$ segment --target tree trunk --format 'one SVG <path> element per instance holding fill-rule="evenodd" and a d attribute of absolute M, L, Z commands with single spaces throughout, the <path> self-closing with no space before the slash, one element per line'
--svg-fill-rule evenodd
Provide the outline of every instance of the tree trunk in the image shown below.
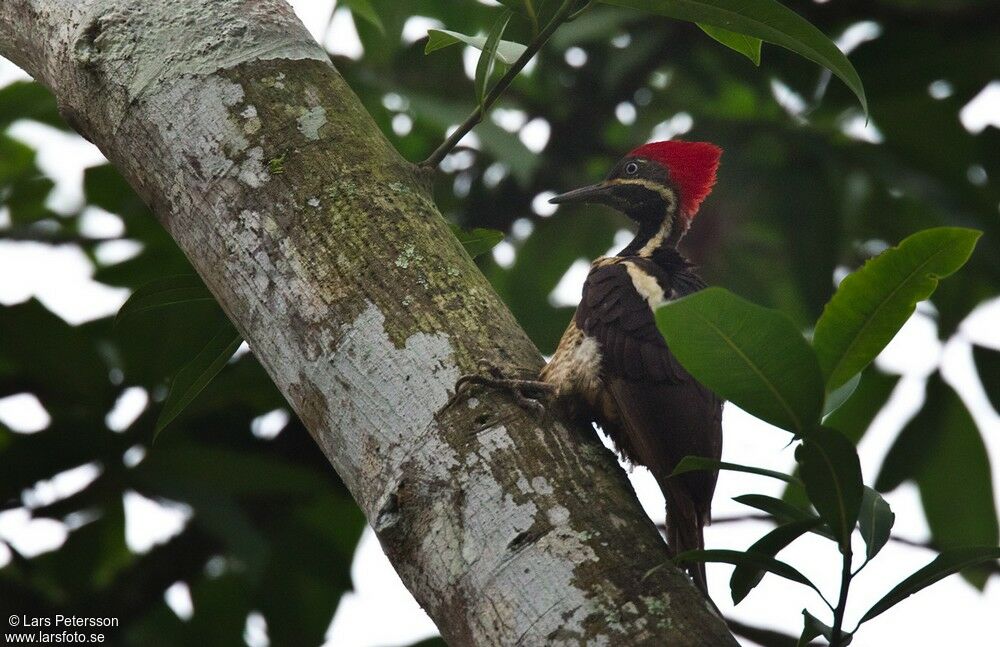
<path fill-rule="evenodd" d="M 457 376 L 475 370 L 477 358 L 534 370 L 542 363 L 538 353 L 459 245 L 433 204 L 428 178 L 398 155 L 285 2 L 278 0 L 4 0 L 0 6 L 0 51 L 52 90 L 67 121 L 101 149 L 152 208 L 206 282 L 357 500 L 402 579 L 452 645 L 575 644 L 614 645 L 735 645 L 734 640 L 684 577 L 668 563 L 663 542 L 639 506 L 621 469 L 588 429 L 534 419 L 499 392 L 445 408 Z"/>

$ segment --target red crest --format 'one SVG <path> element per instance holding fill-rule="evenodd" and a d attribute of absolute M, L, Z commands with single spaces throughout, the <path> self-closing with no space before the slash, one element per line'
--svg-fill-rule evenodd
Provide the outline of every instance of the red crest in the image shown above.
<path fill-rule="evenodd" d="M 718 146 L 707 142 L 693 142 L 672 140 L 646 144 L 631 151 L 630 156 L 640 157 L 660 163 L 668 169 L 671 179 L 677 187 L 680 194 L 680 214 L 688 220 L 692 220 L 701 203 L 709 194 L 716 180 L 716 175 L 722 151 Z"/>

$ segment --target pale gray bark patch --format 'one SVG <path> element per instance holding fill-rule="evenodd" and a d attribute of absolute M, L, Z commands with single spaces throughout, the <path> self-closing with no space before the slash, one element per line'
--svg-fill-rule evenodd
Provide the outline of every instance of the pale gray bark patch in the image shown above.
<path fill-rule="evenodd" d="M 405 479 L 449 483 L 464 493 L 458 501 L 439 496 L 429 527 L 406 529 L 423 534 L 418 554 L 414 555 L 414 566 L 438 581 L 427 589 L 443 593 L 428 602 L 431 607 L 446 604 L 454 591 L 490 591 L 490 596 L 470 601 L 472 617 L 498 616 L 511 627 L 524 626 L 534 612 L 533 630 L 543 636 L 561 630 L 574 638 L 551 644 L 576 644 L 585 632 L 582 622 L 590 613 L 589 592 L 576 586 L 576 568 L 583 563 L 600 561 L 588 542 L 591 533 L 571 527 L 569 509 L 557 504 L 541 511 L 530 495 L 554 493 L 544 476 L 522 479 L 517 498 L 493 475 L 494 465 L 517 453 L 517 445 L 504 425 L 493 426 L 477 433 L 478 450 L 463 455 L 440 437 L 435 415 L 450 397 L 446 386 L 459 377 L 448 335 L 414 334 L 399 349 L 385 330 L 385 316 L 370 302 L 360 316 L 346 326 L 328 364 L 321 359 L 314 366 L 320 374 L 309 375 L 314 382 L 338 384 L 328 403 L 327 420 L 330 430 L 350 430 L 351 437 L 329 437 L 330 451 L 340 452 L 349 463 L 361 465 L 356 485 L 374 505 L 366 512 L 380 534 L 390 532 L 393 525 L 403 523 L 407 512 L 400 509 L 396 490 Z M 511 559 L 509 543 L 541 522 L 547 529 L 531 550 Z M 492 626 L 474 626 L 475 644 L 492 644 L 496 637 Z M 521 592 L 528 586 L 537 592 L 529 613 L 525 613 Z M 554 609 L 575 609 L 571 614 L 543 612 Z M 372 367 L 385 366 L 389 371 L 372 373 Z"/>
<path fill-rule="evenodd" d="M 313 368 L 323 375 L 309 376 L 315 382 L 334 386 L 327 413 L 332 442 L 344 456 L 346 462 L 360 467 L 353 476 L 351 486 L 367 494 L 363 498 L 373 506 L 365 512 L 370 519 L 376 516 L 402 475 L 402 463 L 408 459 L 416 460 L 429 470 L 444 475 L 449 468 L 458 464 L 459 458 L 449 447 L 441 442 L 434 428 L 436 413 L 449 399 L 448 385 L 458 380 L 459 374 L 447 334 L 417 333 L 407 338 L 403 348 L 396 348 L 385 329 L 385 317 L 374 304 L 369 302 L 357 319 L 342 328 L 341 336 L 327 356 L 318 358 Z M 376 453 L 365 450 L 375 446 L 381 449 Z"/>
<path fill-rule="evenodd" d="M 297 120 L 299 130 L 308 140 L 318 140 L 320 136 L 319 133 L 320 128 L 325 125 L 327 121 L 325 108 L 321 106 L 315 106 L 305 111 Z"/>
<path fill-rule="evenodd" d="M 74 51 L 79 62 L 85 65 L 116 65 L 116 80 L 124 86 L 129 101 L 140 97 L 162 80 L 184 76 L 210 76 L 218 70 L 232 68 L 248 61 L 279 59 L 297 60 L 308 59 L 328 61 L 327 55 L 311 38 L 294 28 L 304 29 L 301 24 L 287 20 L 287 3 L 281 0 L 260 0 L 250 3 L 243 0 L 214 0 L 210 2 L 130 2 L 125 5 L 94 0 L 79 3 L 70 16 L 83 28 L 76 38 Z M 53 4 L 39 1 L 40 6 Z"/>

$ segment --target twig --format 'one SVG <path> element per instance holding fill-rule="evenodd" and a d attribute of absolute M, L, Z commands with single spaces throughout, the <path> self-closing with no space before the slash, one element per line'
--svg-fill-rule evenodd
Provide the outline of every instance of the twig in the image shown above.
<path fill-rule="evenodd" d="M 525 51 L 489 91 L 482 102 L 450 136 L 426 159 L 419 165 L 432 168 L 437 167 L 441 161 L 457 144 L 463 137 L 475 127 L 530 60 L 535 55 L 570 14 L 576 4 L 576 0 L 565 0 L 560 8 L 543 30 L 529 43 Z"/>
<path fill-rule="evenodd" d="M 842 643 L 842 629 L 844 617 L 852 575 L 852 552 L 848 543 L 847 549 L 843 551 L 843 556 L 842 573 L 840 591 L 838 603 L 834 613 L 834 622 L 831 635 L 831 647 L 840 647 Z"/>

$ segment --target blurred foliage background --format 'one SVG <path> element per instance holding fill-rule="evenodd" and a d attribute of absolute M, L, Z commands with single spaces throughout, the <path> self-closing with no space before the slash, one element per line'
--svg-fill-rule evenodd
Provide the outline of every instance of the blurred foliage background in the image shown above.
<path fill-rule="evenodd" d="M 719 182 L 683 246 L 709 282 L 790 314 L 805 330 L 813 324 L 841 272 L 921 228 L 952 223 L 986 232 L 968 267 L 939 287 L 929 308 L 942 341 L 950 338 L 970 311 L 999 292 L 1000 130 L 964 128 L 959 113 L 1000 74 L 1000 5 L 988 0 L 838 0 L 822 3 L 797 0 L 787 3 L 847 49 L 868 90 L 872 119 L 867 123 L 850 91 L 820 68 L 782 49 L 765 45 L 761 68 L 706 37 L 696 26 L 599 5 L 562 28 L 463 147 L 447 156 L 435 190 L 442 212 L 457 225 L 501 229 L 508 239 L 478 263 L 544 354 L 552 351 L 574 308 L 552 294 L 574 262 L 607 253 L 627 224 L 620 215 L 595 209 L 549 211 L 547 193 L 594 181 L 625 151 L 652 138 L 680 137 L 718 142 L 725 150 Z M 0 504 L 6 512 L 65 523 L 69 536 L 57 549 L 28 557 L 0 538 L 10 557 L 0 571 L 0 608 L 41 616 L 60 612 L 119 617 L 124 627 L 118 638 L 133 644 L 241 644 L 249 612 L 262 613 L 273 645 L 319 644 L 342 594 L 351 588 L 349 565 L 365 520 L 313 443 L 251 354 L 242 352 L 152 446 L 153 427 L 172 375 L 205 344 L 205 332 L 217 329 L 215 305 L 189 306 L 115 326 L 112 317 L 72 326 L 34 300 L 0 307 L 0 398 L 29 393 L 39 399 L 52 421 L 35 434 L 0 426 Z M 490 28 L 497 6 L 468 0 L 370 0 L 382 26 L 355 15 L 362 51 L 346 51 L 335 29 L 326 34 L 333 60 L 385 133 L 408 160 L 420 161 L 476 106 L 467 64 L 476 57 L 457 46 L 424 56 L 422 34 L 432 26 L 473 34 Z M 182 254 L 113 169 L 99 165 L 84 174 L 85 202 L 68 214 L 55 212 L 45 203 L 53 185 L 37 168 L 35 151 L 6 134 L 0 136 L 0 241 L 78 246 L 93 262 L 96 281 L 132 290 L 154 279 L 192 271 Z M 877 477 L 880 490 L 916 480 L 936 546 L 997 544 L 997 517 L 988 454 L 963 400 L 934 372 L 922 410 L 905 426 Z M 134 494 L 185 510 L 183 529 L 166 542 L 139 553 L 126 545 L 123 497 Z M 20 119 L 66 129 L 47 90 L 28 81 L 0 87 L 0 133 Z M 896 379 L 871 369 L 837 426 L 858 440 L 890 395 Z M 81 214 L 95 207 L 116 215 L 124 224 L 119 238 L 137 243 L 134 256 L 109 264 L 99 250 L 113 241 L 88 235 Z M 995 407 L 1000 405 L 1000 351 L 974 348 L 980 378 Z M 164 603 L 164 591 L 177 581 L 188 583 L 196 613 L 184 622 Z M 142 413 L 122 426 L 108 415 L 126 394 L 144 394 Z M 58 475 L 83 469 L 85 484 L 67 496 L 51 495 Z M 531 25 L 515 19 L 504 38 L 526 43 Z M 966 575 L 981 588 L 990 571 Z"/>

